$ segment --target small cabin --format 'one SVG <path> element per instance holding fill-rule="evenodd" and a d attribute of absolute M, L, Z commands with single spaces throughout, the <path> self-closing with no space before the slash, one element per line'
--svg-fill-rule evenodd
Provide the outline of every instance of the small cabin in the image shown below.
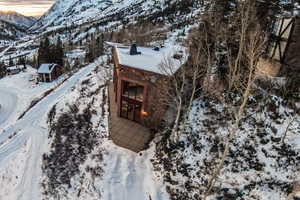
<path fill-rule="evenodd" d="M 136 45 L 126 46 L 121 44 L 107 43 L 113 47 L 112 51 L 114 66 L 113 78 L 114 90 L 114 100 L 117 105 L 117 113 L 118 117 L 124 118 L 135 122 L 145 126 L 153 128 L 159 125 L 164 118 L 166 110 L 166 108 L 162 102 L 162 97 L 161 88 L 166 86 L 164 81 L 166 76 L 174 75 L 181 65 L 181 61 L 172 57 L 175 53 L 173 48 L 157 48 L 137 47 Z M 171 69 L 166 70 L 162 68 L 162 64 L 167 58 L 169 55 L 172 63 Z"/>
<path fill-rule="evenodd" d="M 300 44 L 300 19 L 297 15 L 296 17 L 280 17 L 275 20 L 273 24 L 273 31 L 270 42 L 268 45 L 269 58 L 278 62 L 283 66 L 281 70 L 283 72 L 300 72 L 300 50 L 299 52 Z"/>
<path fill-rule="evenodd" d="M 45 64 L 41 64 L 39 68 L 37 74 L 38 72 L 38 78 L 40 82 L 51 82 L 56 79 L 61 75 L 62 75 L 62 67 L 57 64 L 51 63 L 43 63 Z"/>

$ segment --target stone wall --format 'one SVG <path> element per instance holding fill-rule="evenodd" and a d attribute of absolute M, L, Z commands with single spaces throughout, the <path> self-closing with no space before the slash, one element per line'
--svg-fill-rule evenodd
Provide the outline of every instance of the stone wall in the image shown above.
<path fill-rule="evenodd" d="M 166 87 L 165 83 L 163 82 L 163 78 L 161 78 L 157 80 L 155 84 L 151 85 L 152 86 L 148 88 L 149 94 L 148 99 L 147 108 L 146 108 L 150 114 L 148 117 L 146 117 L 144 122 L 146 126 L 156 128 L 160 126 L 165 116 L 165 115 L 167 108 L 164 103 L 163 100 L 163 96 L 162 92 L 163 90 L 164 92 L 163 87 Z"/>

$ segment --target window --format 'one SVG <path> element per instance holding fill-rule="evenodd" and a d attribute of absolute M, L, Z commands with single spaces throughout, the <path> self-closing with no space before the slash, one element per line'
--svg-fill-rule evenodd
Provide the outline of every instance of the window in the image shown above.
<path fill-rule="evenodd" d="M 123 81 L 123 92 L 122 96 L 126 97 L 130 99 L 138 101 L 143 102 L 143 95 L 144 87 L 140 85 L 126 81 Z"/>
<path fill-rule="evenodd" d="M 121 109 L 121 117 L 134 121 L 140 123 L 141 121 L 141 112 L 142 106 L 141 104 L 137 104 L 133 102 L 129 102 L 125 100 L 122 100 Z"/>
<path fill-rule="evenodd" d="M 122 85 L 123 91 L 122 89 L 121 106 L 121 117 L 140 123 L 142 118 L 141 117 L 143 101 L 143 97 L 144 87 L 140 85 L 126 81 L 122 81 Z"/>

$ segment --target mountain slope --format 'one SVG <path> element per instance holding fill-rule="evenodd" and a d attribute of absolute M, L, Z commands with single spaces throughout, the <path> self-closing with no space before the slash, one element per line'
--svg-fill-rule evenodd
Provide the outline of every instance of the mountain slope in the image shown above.
<path fill-rule="evenodd" d="M 105 24 L 110 23 L 114 24 L 118 22 L 130 21 L 131 22 L 146 16 L 152 19 L 157 19 L 163 17 L 166 15 L 177 15 L 189 13 L 195 8 L 197 8 L 199 4 L 199 0 L 194 1 L 188 0 L 183 1 L 183 0 L 133 0 L 58 0 L 46 14 L 40 18 L 36 24 L 30 29 L 34 31 L 44 31 L 48 28 L 61 27 L 93 22 L 105 22 Z"/>
<path fill-rule="evenodd" d="M 19 27 L 14 24 L 7 22 L 3 20 L 0 20 L 0 41 L 3 40 L 15 40 L 26 35 L 25 32 L 25 30 Z"/>
<path fill-rule="evenodd" d="M 28 17 L 20 14 L 16 12 L 11 11 L 7 12 L 0 11 L 0 18 L 1 20 L 9 22 L 14 24 L 23 28 L 28 28 L 34 24 L 37 20 L 36 18 L 32 17 Z"/>
<path fill-rule="evenodd" d="M 114 3 L 110 0 L 94 0 L 96 1 L 88 0 L 58 0 L 49 10 L 45 15 L 41 17 L 39 21 L 31 28 L 34 30 L 40 30 L 50 26 L 58 26 L 71 24 L 79 21 L 86 20 L 90 18 L 100 14 L 101 11 L 103 11 L 109 7 Z"/>

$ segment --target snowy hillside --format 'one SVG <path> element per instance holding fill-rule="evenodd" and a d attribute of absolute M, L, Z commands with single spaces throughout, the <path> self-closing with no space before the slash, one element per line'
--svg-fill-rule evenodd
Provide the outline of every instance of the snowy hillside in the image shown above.
<path fill-rule="evenodd" d="M 155 0 L 135 0 L 137 1 L 129 0 L 88 0 L 84 1 L 80 0 L 58 0 L 46 14 L 40 18 L 36 24 L 30 30 L 46 30 L 47 27 L 60 27 L 68 25 L 68 26 L 82 24 L 88 22 L 105 22 L 106 24 L 110 22 L 114 24 L 120 22 L 129 21 L 129 16 L 131 16 L 130 21 L 135 18 L 141 18 L 146 16 L 152 19 L 159 19 L 159 17 L 164 17 L 164 15 L 179 15 L 183 10 L 178 9 L 177 12 L 175 8 L 184 7 L 186 13 L 190 12 L 198 6 L 198 1 L 191 2 L 189 1 L 173 1 L 163 0 L 159 1 Z M 161 13 L 165 12 L 165 14 Z"/>
<path fill-rule="evenodd" d="M 25 32 L 25 30 L 11 23 L 1 20 L 0 21 L 0 47 L 2 42 L 3 44 L 6 40 L 7 42 L 9 41 L 16 40 L 26 35 Z"/>
<path fill-rule="evenodd" d="M 253 98 L 253 103 L 247 110 L 237 134 L 236 138 L 230 148 L 230 152 L 228 157 L 225 161 L 225 166 L 217 180 L 214 188 L 208 195 L 208 200 L 223 199 L 272 200 L 282 200 L 288 197 L 296 194 L 300 195 L 300 191 L 296 188 L 300 179 L 298 171 L 300 166 L 300 139 L 299 135 L 300 131 L 300 103 L 294 103 L 299 101 L 300 96 L 290 99 L 283 99 L 273 94 L 266 96 L 256 104 Z M 182 128 L 182 134 L 178 143 L 173 143 L 168 131 L 164 133 L 157 143 L 156 159 L 153 162 L 156 169 L 162 173 L 172 200 L 184 199 L 195 200 L 203 199 L 206 193 L 209 181 L 218 165 L 219 160 L 224 150 L 225 138 L 227 138 L 232 126 L 232 121 L 231 116 L 227 114 L 226 106 L 210 98 L 200 97 L 194 104 L 192 110 L 189 114 L 186 126 Z"/>
<path fill-rule="evenodd" d="M 16 57 L 23 54 L 19 52 L 25 48 L 29 48 L 28 44 L 33 44 L 47 37 L 52 41 L 56 41 L 58 37 L 67 45 L 83 45 L 87 46 L 90 39 L 91 35 L 98 35 L 104 34 L 104 40 L 117 40 L 115 37 L 131 24 L 135 24 L 139 23 L 144 26 L 138 26 L 140 35 L 144 35 L 145 31 L 148 35 L 157 36 L 161 41 L 167 38 L 166 34 L 175 29 L 184 29 L 196 23 L 197 17 L 199 13 L 199 0 L 195 1 L 151 0 L 150 1 L 142 0 L 135 1 L 129 0 L 121 0 L 117 1 L 105 0 L 88 1 L 72 0 L 58 0 L 47 13 L 38 20 L 30 29 L 31 35 L 19 41 L 18 45 L 14 45 L 17 53 L 7 55 L 5 58 L 0 57 L 0 60 L 6 60 L 10 57 Z M 153 37 L 148 37 L 149 42 Z M 32 52 L 37 52 L 37 49 L 33 50 Z M 159 32 L 165 32 L 160 35 Z"/>
<path fill-rule="evenodd" d="M 14 23 L 25 23 L 25 19 L 18 22 L 14 17 L 10 18 L 12 23 L 0 19 L 0 61 L 8 62 L 14 58 L 26 57 L 32 66 L 38 66 L 40 59 L 37 54 L 47 54 L 47 57 L 58 57 L 50 47 L 42 52 L 44 46 L 59 48 L 52 44 L 61 43 L 63 53 L 58 55 L 64 59 L 63 75 L 51 83 L 37 83 L 38 71 L 28 65 L 27 70 L 13 75 L 6 73 L 0 81 L 0 200 L 205 200 L 297 200 L 294 195 L 300 196 L 300 93 L 295 91 L 291 93 L 274 85 L 267 89 L 258 81 L 252 91 L 238 125 L 234 139 L 230 140 L 229 153 L 224 158 L 224 164 L 210 191 L 209 183 L 221 159 L 229 136 L 234 127 L 236 111 L 241 103 L 242 97 L 236 90 L 216 96 L 206 93 L 203 80 L 192 80 L 198 74 L 185 74 L 180 80 L 181 70 L 168 91 L 175 87 L 177 93 L 170 95 L 165 120 L 157 130 L 151 130 L 154 138 L 146 150 L 136 153 L 115 145 L 111 134 L 109 85 L 113 78 L 113 62 L 111 49 L 108 45 L 114 42 L 123 43 L 137 43 L 139 50 L 143 50 L 140 46 L 157 47 L 162 56 L 173 55 L 174 59 L 181 58 L 186 55 L 188 60 L 182 71 L 189 71 L 196 66 L 205 68 L 206 79 L 211 77 L 206 68 L 211 62 L 190 63 L 193 56 L 193 46 L 201 43 L 200 37 L 194 40 L 193 35 L 202 36 L 199 25 L 200 0 L 58 0 L 35 24 L 28 29 L 28 33 Z M 141 69 L 155 60 L 155 56 L 150 58 L 145 48 L 139 57 L 132 56 L 126 65 L 134 66 L 138 61 Z M 172 114 L 179 107 L 186 107 L 178 117 L 178 127 L 173 128 Z M 216 44 L 210 46 L 209 34 L 204 34 L 205 42 L 198 56 L 206 53 L 204 45 L 216 48 Z M 155 76 L 148 78 L 144 72 L 142 79 L 148 79 L 149 83 L 157 81 Z M 174 55 L 163 50 L 180 49 L 180 54 Z M 196 85 L 194 97 L 187 100 L 188 96 Z M 179 84 L 188 84 L 189 89 L 182 87 L 178 95 Z M 122 48 L 127 57 L 129 49 Z M 149 115 L 145 110 L 140 110 L 141 114 Z M 182 102 L 187 103 L 191 106 L 182 106 Z M 162 90 L 163 84 L 155 89 Z M 149 101 L 159 102 L 157 98 Z M 146 56 L 147 60 L 138 60 Z M 172 103 L 178 99 L 179 104 Z"/>
<path fill-rule="evenodd" d="M 112 5 L 112 2 L 109 0 L 98 0 L 94 1 L 88 0 L 84 1 L 80 0 L 58 0 L 50 9 L 45 15 L 41 17 L 38 21 L 32 28 L 33 30 L 38 29 L 42 29 L 45 27 L 49 26 L 70 25 L 81 20 L 88 20 L 89 18 L 99 14 L 103 10 L 104 10 Z"/>
<path fill-rule="evenodd" d="M 6 12 L 0 11 L 0 19 L 14 24 L 17 26 L 24 28 L 28 28 L 34 24 L 37 20 L 37 19 L 33 17 L 29 17 L 19 14 L 20 13 L 9 11 L 11 12 Z"/>

